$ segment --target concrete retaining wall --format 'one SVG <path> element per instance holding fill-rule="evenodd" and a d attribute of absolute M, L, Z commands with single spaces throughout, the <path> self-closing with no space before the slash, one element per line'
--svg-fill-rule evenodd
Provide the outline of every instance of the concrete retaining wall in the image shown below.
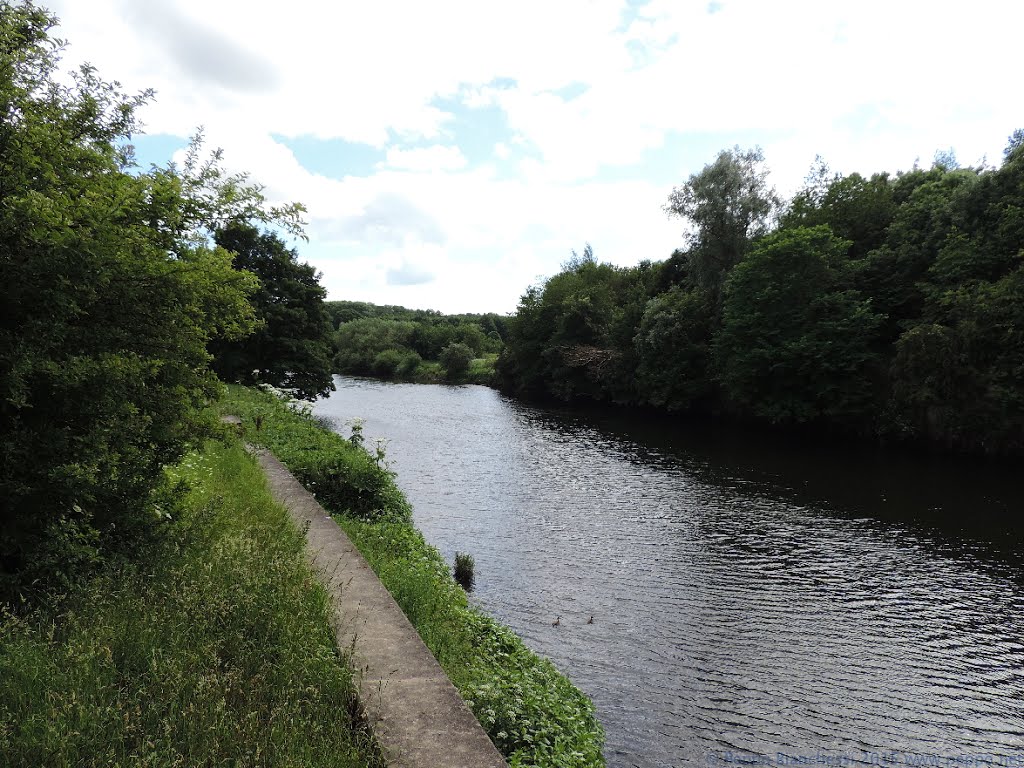
<path fill-rule="evenodd" d="M 333 599 L 338 626 L 337 641 L 341 649 L 351 649 L 357 674 L 360 698 L 369 722 L 391 766 L 406 768 L 508 768 L 506 763 L 393 598 L 337 523 L 270 452 L 261 450 L 256 454 L 265 472 L 274 498 L 285 506 L 300 530 L 307 527 L 307 555 Z"/>

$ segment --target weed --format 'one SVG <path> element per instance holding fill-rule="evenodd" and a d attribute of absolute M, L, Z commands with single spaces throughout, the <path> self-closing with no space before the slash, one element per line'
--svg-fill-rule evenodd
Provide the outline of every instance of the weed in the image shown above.
<path fill-rule="evenodd" d="M 475 563 L 471 554 L 460 552 L 456 552 L 454 563 L 453 575 L 456 582 L 464 589 L 468 592 L 472 591 L 474 585 L 475 577 L 474 567 Z"/>

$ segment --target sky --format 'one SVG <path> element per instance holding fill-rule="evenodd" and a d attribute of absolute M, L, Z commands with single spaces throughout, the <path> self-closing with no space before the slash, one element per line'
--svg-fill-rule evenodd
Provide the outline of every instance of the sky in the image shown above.
<path fill-rule="evenodd" d="M 798 189 L 818 154 L 838 173 L 894 171 L 930 164 L 936 152 L 953 149 L 961 165 L 998 164 L 1010 133 L 1024 126 L 1024 101 L 1018 93 L 1024 4 L 1005 0 L 938 1 L 902 0 L 521 0 L 517 2 L 340 0 L 41 0 L 62 20 L 56 34 L 69 42 L 64 67 L 87 62 L 131 92 L 154 87 L 157 98 L 140 113 L 146 132 L 134 142 L 142 166 L 176 158 L 200 125 L 211 148 L 222 147 L 228 169 L 249 172 L 272 202 L 299 201 L 308 208 L 307 242 L 289 241 L 320 273 L 329 297 L 454 312 L 513 312 L 521 294 L 590 243 L 598 260 L 623 265 L 666 258 L 683 243 L 685 224 L 662 212 L 668 194 L 730 146 L 762 147 L 774 186 L 785 196 Z"/>

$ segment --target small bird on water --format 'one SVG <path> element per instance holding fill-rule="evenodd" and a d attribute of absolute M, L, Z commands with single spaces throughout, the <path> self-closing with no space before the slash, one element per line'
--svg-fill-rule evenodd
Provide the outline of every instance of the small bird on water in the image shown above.
<path fill-rule="evenodd" d="M 590 616 L 590 617 L 586 623 L 589 624 L 593 624 L 594 618 L 594 616 Z"/>
<path fill-rule="evenodd" d="M 559 615 L 553 623 L 552 621 L 552 626 L 559 626 L 560 624 L 560 617 Z"/>

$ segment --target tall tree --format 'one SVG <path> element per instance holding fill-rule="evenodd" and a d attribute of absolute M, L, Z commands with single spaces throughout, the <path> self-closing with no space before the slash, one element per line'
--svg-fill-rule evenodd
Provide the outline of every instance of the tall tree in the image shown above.
<path fill-rule="evenodd" d="M 867 179 L 856 172 L 848 176 L 830 176 L 827 166 L 820 160 L 809 176 L 805 187 L 794 196 L 780 222 L 783 227 L 828 225 L 836 236 L 851 242 L 848 259 L 862 259 L 867 253 L 883 244 L 886 232 L 896 211 L 891 184 L 887 174 L 876 174 Z"/>
<path fill-rule="evenodd" d="M 711 372 L 711 346 L 714 311 L 707 293 L 693 288 L 687 290 L 678 285 L 648 301 L 635 336 L 635 345 L 640 359 L 636 373 L 639 396 L 646 403 L 672 411 L 684 411 L 707 399 L 713 391 L 714 384 Z"/>
<path fill-rule="evenodd" d="M 216 231 L 215 240 L 219 246 L 232 253 L 234 267 L 254 275 L 259 279 L 259 287 L 250 299 L 260 325 L 254 333 L 242 339 L 217 341 L 211 346 L 215 371 L 226 380 L 258 381 L 293 390 L 300 398 L 313 399 L 334 390 L 331 373 L 332 344 L 330 319 L 324 305 L 326 292 L 319 283 L 319 276 L 311 265 L 299 261 L 296 251 L 288 248 L 277 235 L 260 231 L 247 223 L 235 221 Z"/>
<path fill-rule="evenodd" d="M 129 141 L 136 128 L 135 112 L 150 96 L 127 97 L 86 66 L 68 83 L 56 74 L 60 49 L 49 36 L 55 19 L 26 2 L 0 4 L 0 299 L 0 566 L 0 591 L 9 594 L 35 579 L 86 561 L 160 524 L 148 499 L 161 480 L 163 465 L 178 459 L 205 422 L 201 411 L 218 386 L 208 367 L 207 345 L 213 338 L 237 336 L 251 330 L 254 318 L 245 297 L 255 288 L 255 278 L 232 269 L 229 254 L 208 244 L 209 225 L 216 217 L 254 212 L 261 207 L 259 190 L 222 173 L 216 153 L 194 176 L 173 167 L 132 174 Z"/>
<path fill-rule="evenodd" d="M 873 336 L 882 318 L 872 311 L 870 303 L 855 292 L 842 289 L 849 242 L 836 239 L 826 226 L 781 230 L 763 239 L 731 274 L 725 288 L 722 327 L 714 343 L 714 353 L 721 382 L 730 401 L 744 411 L 772 423 L 799 424 L 817 422 L 862 423 L 872 401 Z"/>
<path fill-rule="evenodd" d="M 743 259 L 754 239 L 767 231 L 770 220 L 779 205 L 779 199 L 767 181 L 768 171 L 763 167 L 764 158 L 760 148 L 743 151 L 737 146 L 730 150 L 722 150 L 714 162 L 690 177 L 686 184 L 673 189 L 664 210 L 671 216 L 683 218 L 692 224 L 694 230 L 687 235 L 692 270 L 699 286 L 717 296 L 729 270 Z"/>

